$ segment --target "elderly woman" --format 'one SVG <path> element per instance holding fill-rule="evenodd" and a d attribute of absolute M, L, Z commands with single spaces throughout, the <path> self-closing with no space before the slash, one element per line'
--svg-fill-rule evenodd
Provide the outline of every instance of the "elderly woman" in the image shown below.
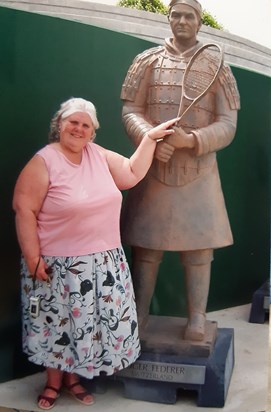
<path fill-rule="evenodd" d="M 79 377 L 93 378 L 101 373 L 110 375 L 134 362 L 140 353 L 135 302 L 130 273 L 121 244 L 119 228 L 119 220 L 122 198 L 120 190 L 130 188 L 142 179 L 150 167 L 156 146 L 156 141 L 174 132 L 170 127 L 177 119 L 166 122 L 150 130 L 130 159 L 103 148 L 92 141 L 99 126 L 94 105 L 90 102 L 80 98 L 72 98 L 62 104 L 51 123 L 50 143 L 38 152 L 25 166 L 16 183 L 13 204 L 16 215 L 17 234 L 23 257 L 21 267 L 22 287 L 23 349 L 33 363 L 46 366 L 47 383 L 43 392 L 38 398 L 38 407 L 47 410 L 53 407 L 63 385 L 75 399 L 86 405 L 93 404 L 93 397 L 80 384 Z"/>

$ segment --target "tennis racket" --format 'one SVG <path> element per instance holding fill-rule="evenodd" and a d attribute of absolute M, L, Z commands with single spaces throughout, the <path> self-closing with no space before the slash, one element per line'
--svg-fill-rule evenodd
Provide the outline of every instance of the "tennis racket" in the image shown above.
<path fill-rule="evenodd" d="M 178 124 L 184 115 L 208 92 L 218 75 L 223 63 L 223 52 L 220 46 L 214 43 L 207 43 L 196 51 L 189 61 L 184 73 L 182 83 L 182 93 L 181 100 L 177 117 L 180 117 Z M 185 108 L 185 101 L 190 103 L 188 107 Z"/>

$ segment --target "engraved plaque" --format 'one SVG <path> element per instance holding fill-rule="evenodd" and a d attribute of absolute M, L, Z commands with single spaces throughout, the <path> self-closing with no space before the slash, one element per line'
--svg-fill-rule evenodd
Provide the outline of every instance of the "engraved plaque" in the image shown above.
<path fill-rule="evenodd" d="M 120 376 L 149 380 L 159 381 L 180 383 L 199 384 L 204 384 L 205 380 L 206 366 L 200 365 L 190 365 L 171 363 L 164 363 L 139 360 L 127 368 L 117 373 Z"/>

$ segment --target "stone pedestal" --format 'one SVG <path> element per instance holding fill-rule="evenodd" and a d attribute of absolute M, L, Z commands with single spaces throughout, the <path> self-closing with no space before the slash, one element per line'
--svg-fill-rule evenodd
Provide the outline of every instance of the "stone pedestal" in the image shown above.
<path fill-rule="evenodd" d="M 252 302 L 250 315 L 249 322 L 252 323 L 264 323 L 269 313 L 270 299 L 270 283 L 268 279 L 259 289 L 254 292 Z"/>
<path fill-rule="evenodd" d="M 148 324 L 144 332 L 140 334 L 142 352 L 174 354 L 185 355 L 191 357 L 199 356 L 202 357 L 207 357 L 212 353 L 215 343 L 217 335 L 217 323 L 212 321 L 206 321 L 206 328 L 204 340 L 199 342 L 184 340 L 185 327 L 187 322 L 187 318 L 160 316 L 149 316 Z"/>
<path fill-rule="evenodd" d="M 217 328 L 215 322 L 207 322 L 206 336 L 203 342 L 193 342 L 185 341 L 181 338 L 186 319 L 167 317 L 151 317 L 146 333 L 142 337 L 142 353 L 139 359 L 132 365 L 116 374 L 115 378 L 122 381 L 124 385 L 124 394 L 127 398 L 169 404 L 174 404 L 177 400 L 177 389 L 193 390 L 197 392 L 197 405 L 204 407 L 223 407 L 225 403 L 234 365 L 234 330 L 229 328 Z"/>

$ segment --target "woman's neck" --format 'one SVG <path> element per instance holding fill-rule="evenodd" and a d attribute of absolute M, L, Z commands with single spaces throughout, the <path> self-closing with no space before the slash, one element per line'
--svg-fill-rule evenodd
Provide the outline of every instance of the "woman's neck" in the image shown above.
<path fill-rule="evenodd" d="M 74 152 L 68 149 L 62 145 L 61 144 L 60 142 L 56 142 L 51 144 L 58 150 L 63 153 L 68 160 L 73 163 L 78 165 L 81 164 L 82 159 L 82 155 L 83 151 L 81 150 L 78 152 Z"/>

